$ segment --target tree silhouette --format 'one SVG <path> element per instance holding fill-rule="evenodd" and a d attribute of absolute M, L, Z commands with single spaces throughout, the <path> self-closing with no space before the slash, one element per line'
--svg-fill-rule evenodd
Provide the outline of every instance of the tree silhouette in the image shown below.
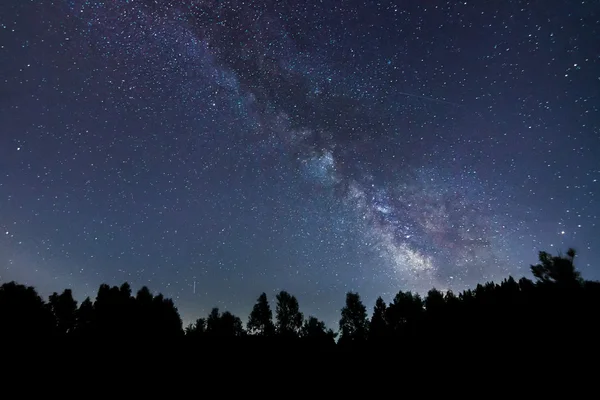
<path fill-rule="evenodd" d="M 182 334 L 182 322 L 177 309 L 173 303 L 172 299 L 166 298 L 161 294 L 157 294 L 152 301 L 152 310 L 149 315 L 146 315 L 146 320 L 144 325 L 148 330 L 148 334 L 145 336 L 177 336 Z"/>
<path fill-rule="evenodd" d="M 55 334 L 55 328 L 56 324 L 50 308 L 37 293 L 33 287 L 21 285 L 14 282 L 9 282 L 0 286 L 0 336 L 9 337 L 46 336 Z"/>
<path fill-rule="evenodd" d="M 314 346 L 322 347 L 327 346 L 334 346 L 336 334 L 331 329 L 327 329 L 324 322 L 313 316 L 309 316 L 307 320 L 305 320 L 300 333 L 300 337 L 306 342 Z"/>
<path fill-rule="evenodd" d="M 97 334 L 107 337 L 133 337 L 136 333 L 134 327 L 136 326 L 134 318 L 133 310 L 135 306 L 135 300 L 131 295 L 131 289 L 128 283 L 124 283 L 121 287 L 111 286 L 104 284 L 100 286 L 94 305 L 95 326 Z"/>
<path fill-rule="evenodd" d="M 277 301 L 276 309 L 277 333 L 282 336 L 287 337 L 297 337 L 302 326 L 303 319 L 303 315 L 299 310 L 299 305 L 297 299 L 292 295 L 285 291 L 281 291 L 276 297 Z"/>
<path fill-rule="evenodd" d="M 76 322 L 77 303 L 73 298 L 71 289 L 65 289 L 60 295 L 55 292 L 49 297 L 49 304 L 56 321 L 56 327 L 58 334 L 65 335 L 74 333 Z"/>
<path fill-rule="evenodd" d="M 414 331 L 413 327 L 420 323 L 423 312 L 423 301 L 417 293 L 413 295 L 410 291 L 406 292 L 400 291 L 394 298 L 392 302 L 387 309 L 386 316 L 391 332 L 396 336 L 400 336 L 411 335 Z"/>
<path fill-rule="evenodd" d="M 205 335 L 206 333 L 206 319 L 204 318 L 199 318 L 194 322 L 196 323 L 190 324 L 188 325 L 185 330 L 185 334 L 190 337 L 199 338 Z"/>
<path fill-rule="evenodd" d="M 213 308 L 206 321 L 206 334 L 214 338 L 215 337 L 226 338 L 239 337 L 245 334 L 242 323 L 239 317 L 235 316 L 227 311 L 222 314 L 220 313 L 218 308 Z"/>
<path fill-rule="evenodd" d="M 152 334 L 152 330 L 155 329 L 154 324 L 152 320 L 155 315 L 155 305 L 154 296 L 146 286 L 143 286 L 137 293 L 135 298 L 136 314 L 135 312 L 136 322 L 136 335 L 141 336 L 148 336 Z"/>
<path fill-rule="evenodd" d="M 567 252 L 566 258 L 559 254 L 558 256 L 553 256 L 544 251 L 539 251 L 539 264 L 530 266 L 532 273 L 539 283 L 544 284 L 552 283 L 564 286 L 570 286 L 579 285 L 582 283 L 580 273 L 574 268 L 574 259 L 576 255 L 576 251 L 571 248 Z"/>
<path fill-rule="evenodd" d="M 0 285 L 0 337 L 12 339 L 27 337 L 38 339 L 55 336 L 66 338 L 93 338 L 80 343 L 96 343 L 106 338 L 117 339 L 131 347 L 135 339 L 142 343 L 175 343 L 182 336 L 191 350 L 211 351 L 215 344 L 227 346 L 219 349 L 251 350 L 261 357 L 276 350 L 291 357 L 302 356 L 310 349 L 336 349 L 335 354 L 365 350 L 377 353 L 400 351 L 403 362 L 411 359 L 413 349 L 429 349 L 450 359 L 459 355 L 482 353 L 479 344 L 483 338 L 503 355 L 522 345 L 523 338 L 530 338 L 533 348 L 556 355 L 570 353 L 582 354 L 595 345 L 600 333 L 600 282 L 584 281 L 574 266 L 575 251 L 569 250 L 565 256 L 540 252 L 540 264 L 531 267 L 536 283 L 524 277 L 518 280 L 508 277 L 499 283 L 489 282 L 479 284 L 456 295 L 449 290 L 444 294 L 434 288 L 430 290 L 424 300 L 416 293 L 399 291 L 389 305 L 377 297 L 370 319 L 358 293 L 348 292 L 339 323 L 340 341 L 335 343 L 336 334 L 313 315 L 304 320 L 296 298 L 284 290 L 277 295 L 276 328 L 273 324 L 271 311 L 265 292 L 260 295 L 249 316 L 247 328 L 254 335 L 246 336 L 241 319 L 229 312 L 220 313 L 215 307 L 206 318 L 199 318 L 183 331 L 181 319 L 173 301 L 160 294 L 155 295 L 144 286 L 133 297 L 131 287 L 127 282 L 119 286 L 100 285 L 95 301 L 86 298 L 78 307 L 70 289 L 50 295 L 46 304 L 33 288 L 11 282 Z"/>
<path fill-rule="evenodd" d="M 345 345 L 345 344 L 358 343 L 365 341 L 367 337 L 368 329 L 368 319 L 366 308 L 362 302 L 358 293 L 348 292 L 346 296 L 346 302 L 341 312 L 341 318 L 339 323 L 340 333 L 340 344 Z"/>
<path fill-rule="evenodd" d="M 111 287 L 105 284 L 100 285 L 96 299 L 92 306 L 91 300 L 86 299 L 75 313 L 76 317 L 76 331 L 79 336 L 96 335 L 109 338 L 114 337 L 132 338 L 155 337 L 174 337 L 183 335 L 182 322 L 177 309 L 171 299 L 166 298 L 161 294 L 154 296 L 147 287 L 143 287 L 137 292 L 136 297 L 131 296 L 132 292 L 129 283 L 124 283 L 119 287 L 115 286 Z"/>
<path fill-rule="evenodd" d="M 272 319 L 272 312 L 267 299 L 266 293 L 262 293 L 259 297 L 250 314 L 247 325 L 248 332 L 255 335 L 264 336 L 270 336 L 274 334 L 275 328 Z"/>
<path fill-rule="evenodd" d="M 518 283 L 519 289 L 522 293 L 530 293 L 534 291 L 535 289 L 535 284 L 530 280 L 524 277 L 520 279 Z"/>
<path fill-rule="evenodd" d="M 371 319 L 369 331 L 369 341 L 374 342 L 380 341 L 388 337 L 389 330 L 388 325 L 386 318 L 386 314 L 387 308 L 384 300 L 379 296 L 376 301 Z"/>
<path fill-rule="evenodd" d="M 144 286 L 137 292 L 136 297 L 136 301 L 139 307 L 150 307 L 154 297 L 148 287 Z"/>
<path fill-rule="evenodd" d="M 90 298 L 88 296 L 80 305 L 75 314 L 76 316 L 76 320 L 75 333 L 80 336 L 90 336 L 94 334 L 94 325 L 95 319 L 94 310 L 94 306 Z"/>
<path fill-rule="evenodd" d="M 438 315 L 443 313 L 446 303 L 444 296 L 438 289 L 432 288 L 428 293 L 425 299 L 424 304 L 426 309 L 428 313 Z"/>

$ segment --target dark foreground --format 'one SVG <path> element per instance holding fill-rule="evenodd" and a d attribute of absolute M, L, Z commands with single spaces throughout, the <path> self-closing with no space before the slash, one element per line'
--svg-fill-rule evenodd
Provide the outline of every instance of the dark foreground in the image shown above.
<path fill-rule="evenodd" d="M 74 357 L 113 363 L 121 358 L 126 362 L 157 359 L 180 365 L 190 362 L 205 366 L 209 359 L 234 369 L 263 359 L 300 362 L 317 369 L 321 367 L 320 361 L 334 360 L 338 368 L 350 368 L 357 359 L 377 357 L 395 363 L 442 363 L 470 359 L 483 360 L 495 364 L 551 355 L 553 361 L 573 358 L 593 360 L 600 336 L 600 282 L 582 280 L 574 266 L 574 252 L 570 251 L 563 257 L 540 253 L 540 264 L 531 267 L 535 282 L 525 278 L 516 281 L 510 277 L 499 284 L 487 283 L 457 295 L 432 289 L 424 299 L 415 294 L 400 291 L 388 305 L 379 297 L 370 315 L 357 293 L 347 293 L 337 333 L 331 330 L 315 317 L 304 318 L 295 297 L 286 292 L 279 293 L 276 299 L 275 320 L 265 293 L 259 297 L 245 326 L 237 316 L 215 309 L 207 316 L 183 329 L 177 309 L 172 301 L 143 288 L 133 297 L 128 283 L 118 287 L 101 286 L 95 300 L 87 299 L 78 305 L 69 290 L 51 296 L 46 303 L 33 288 L 10 282 L 0 285 L 0 334 L 6 347 L 4 357 L 28 351 L 47 354 L 53 359 Z"/>

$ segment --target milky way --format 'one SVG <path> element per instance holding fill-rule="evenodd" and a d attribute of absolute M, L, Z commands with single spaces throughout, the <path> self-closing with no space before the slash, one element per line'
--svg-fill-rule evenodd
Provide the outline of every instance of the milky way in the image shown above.
<path fill-rule="evenodd" d="M 97 283 L 129 280 L 173 296 L 188 320 L 216 304 L 244 315 L 257 294 L 285 289 L 297 294 L 306 310 L 334 322 L 345 290 L 359 290 L 369 303 L 379 294 L 389 297 L 398 290 L 461 289 L 484 281 L 524 275 L 539 250 L 558 251 L 572 245 L 580 250 L 583 275 L 599 277 L 591 261 L 596 255 L 599 163 L 594 156 L 600 148 L 599 93 L 600 10 L 593 2 L 568 6 L 562 2 L 509 1 L 499 5 L 465 2 L 213 1 L 68 1 L 39 5 L 10 1 L 0 7 L 0 71 L 5 79 L 0 95 L 2 177 L 0 181 L 1 278 L 28 281 L 46 291 L 71 285 L 80 296 L 92 295 Z"/>

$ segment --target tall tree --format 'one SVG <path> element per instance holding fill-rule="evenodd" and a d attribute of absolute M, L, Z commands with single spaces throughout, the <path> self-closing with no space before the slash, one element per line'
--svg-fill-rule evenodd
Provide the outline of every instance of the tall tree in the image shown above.
<path fill-rule="evenodd" d="M 135 299 L 131 295 L 131 288 L 129 284 L 125 282 L 119 287 L 115 286 L 111 287 L 106 284 L 100 285 L 94 304 L 94 312 L 96 328 L 99 334 L 111 336 L 131 336 L 137 334 L 137 323 L 135 315 Z"/>
<path fill-rule="evenodd" d="M 94 311 L 94 306 L 90 298 L 88 296 L 80 305 L 76 312 L 76 322 L 75 331 L 78 336 L 89 336 L 94 334 L 94 324 L 95 320 Z"/>
<path fill-rule="evenodd" d="M 247 329 L 249 333 L 261 336 L 271 336 L 275 330 L 272 318 L 273 318 L 271 309 L 267 297 L 266 293 L 262 293 L 259 297 L 250 314 L 247 325 Z"/>
<path fill-rule="evenodd" d="M 418 294 L 413 294 L 409 291 L 407 292 L 399 291 L 399 293 L 395 296 L 393 301 L 388 307 L 386 315 L 391 331 L 396 335 L 401 335 L 407 333 L 412 329 L 411 326 L 418 324 L 423 313 L 423 302 L 421 298 Z"/>
<path fill-rule="evenodd" d="M 221 316 L 221 321 L 222 331 L 226 336 L 235 337 L 240 337 L 245 335 L 245 333 L 241 319 L 230 312 L 226 310 Z"/>
<path fill-rule="evenodd" d="M 21 285 L 14 282 L 9 282 L 0 285 L 0 336 L 5 337 L 19 337 L 46 336 L 55 333 L 55 320 L 50 309 L 33 287 Z"/>
<path fill-rule="evenodd" d="M 426 310 L 429 315 L 438 315 L 442 313 L 446 302 L 443 293 L 438 290 L 434 288 L 428 292 L 424 302 Z"/>
<path fill-rule="evenodd" d="M 192 337 L 199 337 L 203 336 L 206 332 L 206 319 L 204 318 L 198 318 L 194 324 L 190 324 L 186 327 L 185 332 L 186 335 Z"/>
<path fill-rule="evenodd" d="M 207 333 L 213 336 L 218 336 L 220 332 L 220 321 L 221 315 L 219 309 L 216 307 L 214 307 L 209 314 L 206 320 L 206 329 Z"/>
<path fill-rule="evenodd" d="M 213 308 L 206 321 L 206 332 L 209 336 L 222 338 L 243 336 L 245 334 L 242 322 L 240 318 L 227 311 L 221 314 L 218 308 Z"/>
<path fill-rule="evenodd" d="M 335 344 L 335 339 L 336 335 L 331 329 L 327 329 L 325 323 L 319 320 L 313 316 L 309 316 L 307 320 L 306 319 L 304 323 L 301 330 L 300 335 L 303 340 L 307 341 L 312 344 L 317 345 L 321 345 L 330 346 Z"/>
<path fill-rule="evenodd" d="M 425 313 L 424 324 L 418 332 L 414 332 L 422 339 L 427 338 L 431 341 L 435 341 L 435 344 L 442 346 L 442 343 L 449 339 L 449 335 L 442 336 L 440 332 L 448 329 L 447 324 L 447 314 L 449 311 L 446 305 L 446 301 L 443 293 L 433 287 L 427 294 L 424 301 L 425 309 Z"/>
<path fill-rule="evenodd" d="M 55 292 L 49 297 L 49 304 L 56 321 L 57 332 L 61 335 L 72 334 L 75 328 L 76 320 L 77 302 L 73 298 L 71 289 L 65 289 L 60 295 Z"/>
<path fill-rule="evenodd" d="M 303 315 L 299 310 L 299 305 L 297 299 L 292 295 L 285 291 L 281 291 L 276 297 L 277 301 L 276 309 L 277 333 L 283 336 L 298 336 L 300 330 L 303 322 Z"/>
<path fill-rule="evenodd" d="M 182 320 L 171 298 L 166 298 L 160 293 L 153 298 L 150 316 L 147 322 L 148 331 L 144 336 L 167 336 L 171 337 L 178 336 L 183 334 L 182 327 Z"/>
<path fill-rule="evenodd" d="M 573 286 L 580 285 L 582 282 L 580 274 L 575 268 L 574 263 L 574 259 L 576 255 L 576 251 L 571 248 L 567 252 L 567 256 L 565 257 L 559 254 L 558 256 L 553 256 L 544 251 L 539 251 L 539 264 L 530 266 L 532 273 L 539 283 L 545 284 L 552 283 L 564 286 Z"/>
<path fill-rule="evenodd" d="M 327 331 L 325 323 L 321 321 L 317 318 L 313 316 L 309 316 L 309 318 L 305 321 L 301 331 L 301 336 L 307 338 L 314 337 L 318 337 L 324 335 L 326 335 Z"/>
<path fill-rule="evenodd" d="M 387 307 L 384 301 L 381 297 L 378 297 L 376 301 L 371 319 L 369 331 L 369 340 L 376 341 L 383 339 L 387 336 L 388 332 L 388 326 L 386 318 L 386 311 Z"/>
<path fill-rule="evenodd" d="M 343 343 L 361 342 L 366 339 L 368 331 L 368 318 L 366 308 L 362 302 L 358 293 L 348 292 L 346 296 L 346 302 L 341 312 L 341 318 L 339 323 L 340 331 L 340 342 Z"/>
<path fill-rule="evenodd" d="M 140 306 L 145 306 L 149 307 L 154 297 L 148 287 L 144 286 L 137 292 L 136 297 L 136 301 L 139 307 Z"/>

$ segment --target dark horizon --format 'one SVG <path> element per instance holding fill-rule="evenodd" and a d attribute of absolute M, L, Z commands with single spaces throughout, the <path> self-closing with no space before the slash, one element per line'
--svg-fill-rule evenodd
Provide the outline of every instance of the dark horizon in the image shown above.
<path fill-rule="evenodd" d="M 30 287 L 14 282 L 0 284 L 0 337 L 50 337 L 112 339 L 140 339 L 152 337 L 168 340 L 186 337 L 189 344 L 209 344 L 215 340 L 236 340 L 237 345 L 250 349 L 257 345 L 303 346 L 318 350 L 338 348 L 351 351 L 385 346 L 390 349 L 404 346 L 404 340 L 426 341 L 433 338 L 440 344 L 477 337 L 473 329 L 489 338 L 507 334 L 514 339 L 505 339 L 505 345 L 522 336 L 561 331 L 579 342 L 579 346 L 587 346 L 600 330 L 598 311 L 600 307 L 600 281 L 585 280 L 575 266 L 576 250 L 570 249 L 564 254 L 539 253 L 539 264 L 529 266 L 535 280 L 508 278 L 499 283 L 487 282 L 457 294 L 431 289 L 425 296 L 401 290 L 388 302 L 379 297 L 371 308 L 364 305 L 359 293 L 348 291 L 338 327 L 335 331 L 316 316 L 305 314 L 295 295 L 282 290 L 271 301 L 264 292 L 257 299 L 245 321 L 229 311 L 214 307 L 207 316 L 198 316 L 193 323 L 184 324 L 175 303 L 161 294 L 154 294 L 146 285 L 135 292 L 127 282 L 119 286 L 100 285 L 96 299 L 76 302 L 70 289 L 52 294 L 46 302 Z M 238 341 L 245 338 L 251 341 Z"/>
<path fill-rule="evenodd" d="M 397 288 L 402 292 L 409 292 L 424 299 L 430 290 L 436 290 L 445 295 L 448 291 L 457 296 L 466 291 L 474 290 L 477 285 L 494 284 L 500 284 L 508 279 L 512 279 L 518 282 L 522 279 L 531 280 L 534 276 L 531 270 L 531 263 L 527 269 L 529 273 L 522 276 L 516 276 L 508 275 L 497 280 L 481 282 L 474 286 L 457 292 L 450 290 L 443 290 L 433 287 L 423 292 L 418 292 L 410 288 Z M 218 308 L 222 311 L 233 311 L 226 308 L 219 307 L 214 305 L 210 306 L 203 306 L 207 311 L 201 315 L 183 315 L 175 300 L 175 304 L 181 317 L 183 328 L 193 323 L 199 318 L 208 315 L 213 308 Z M 157 295 L 162 293 L 153 291 L 148 285 L 143 285 L 137 288 L 131 285 L 126 281 L 121 282 L 105 282 L 100 285 L 106 285 L 112 288 L 118 288 L 125 284 L 131 287 L 132 293 L 135 293 L 143 288 L 149 289 L 153 294 Z M 247 312 L 232 312 L 235 316 L 241 317 L 242 321 L 246 321 L 252 310 L 252 301 L 256 300 L 256 295 L 251 297 L 245 306 Z M 381 297 L 387 304 L 397 295 L 397 291 L 390 296 L 378 296 L 372 301 L 366 300 L 361 296 L 362 300 L 369 310 L 376 304 L 377 299 Z M 97 291 L 91 296 L 78 296 L 77 292 L 71 288 L 65 288 L 72 291 L 74 301 L 80 303 L 88 298 L 93 301 L 97 298 Z M 273 289 L 265 293 L 271 302 L 282 291 L 289 293 L 284 287 L 280 289 Z M 335 319 L 329 321 L 322 319 L 317 315 L 311 314 L 313 316 L 317 317 L 325 323 L 327 327 L 335 331 L 338 321 Z M 224 293 L 217 305 L 226 303 L 228 294 Z M 43 293 L 38 292 L 42 298 L 48 298 L 57 292 Z M 343 297 L 338 300 L 339 305 L 338 312 L 344 304 L 344 299 Z M 25 282 L 15 282 L 29 287 L 30 285 Z M 560 251 L 554 256 L 562 256 L 564 252 Z M 598 282 L 597 280 L 585 280 L 589 282 Z M 199 293 L 199 303 L 203 301 Z M 351 290 L 348 292 L 359 293 Z M 0 276 L 0 284 L 3 282 Z"/>

